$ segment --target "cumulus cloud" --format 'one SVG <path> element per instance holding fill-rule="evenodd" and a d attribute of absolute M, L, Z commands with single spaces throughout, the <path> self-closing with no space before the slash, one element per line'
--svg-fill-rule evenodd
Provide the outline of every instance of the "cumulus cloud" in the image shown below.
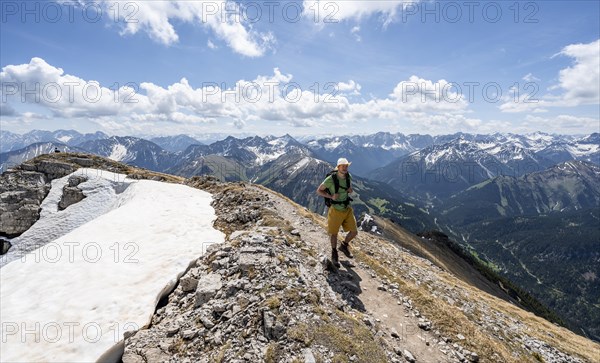
<path fill-rule="evenodd" d="M 546 112 L 548 107 L 575 107 L 581 105 L 589 105 L 600 104 L 600 39 L 594 42 L 583 44 L 572 44 L 565 47 L 555 56 L 566 56 L 573 59 L 573 65 L 558 72 L 558 83 L 549 88 L 550 91 L 558 91 L 558 94 L 551 94 L 539 95 L 538 79 L 530 73 L 524 76 L 523 80 L 530 82 L 529 89 L 521 90 L 523 94 L 505 98 L 503 103 L 499 107 L 502 112 L 516 113 L 521 112 L 532 112 L 537 113 Z"/>
<path fill-rule="evenodd" d="M 419 0 L 406 0 L 399 1 L 395 0 L 385 1 L 332 1 L 304 0 L 304 16 L 319 24 L 333 23 L 351 19 L 357 21 L 376 15 L 380 17 L 381 21 L 385 27 L 397 19 L 398 13 L 405 7 L 409 5 L 413 5 Z"/>
<path fill-rule="evenodd" d="M 177 43 L 180 39 L 174 24 L 187 23 L 204 27 L 210 30 L 235 52 L 248 57 L 260 57 L 274 45 L 275 38 L 271 32 L 264 33 L 253 30 L 248 18 L 242 13 L 243 9 L 239 3 L 230 0 L 190 1 L 183 0 L 161 1 L 138 1 L 116 2 L 112 0 L 97 0 L 92 2 L 97 4 L 108 14 L 119 17 L 113 21 L 121 25 L 120 35 L 133 35 L 141 32 L 147 34 L 152 40 L 168 46 Z"/>
<path fill-rule="evenodd" d="M 585 44 L 574 44 L 564 47 L 559 54 L 570 57 L 574 59 L 574 65 L 559 72 L 559 86 L 564 92 L 562 99 L 568 105 L 593 104 L 600 104 L 600 39 L 594 42 Z"/>
<path fill-rule="evenodd" d="M 600 118 L 584 117 L 563 114 L 552 117 L 544 117 L 529 115 L 525 117 L 522 127 L 526 130 L 531 132 L 532 131 L 548 129 L 556 130 L 556 132 L 569 133 L 586 133 L 597 132 L 600 127 Z"/>
<path fill-rule="evenodd" d="M 403 110 L 411 112 L 464 112 L 468 105 L 467 101 L 462 93 L 455 85 L 442 79 L 435 82 L 431 80 L 422 79 L 413 74 L 407 81 L 403 81 L 398 84 L 390 95 L 390 99 L 395 105 Z"/>
<path fill-rule="evenodd" d="M 154 128 L 161 124 L 193 126 L 203 124 L 229 124 L 237 128 L 265 122 L 284 123 L 294 127 L 326 126 L 342 122 L 364 122 L 374 120 L 408 120 L 434 127 L 443 123 L 456 125 L 461 124 L 471 128 L 477 127 L 479 121 L 465 116 L 468 105 L 462 94 L 456 92 L 450 84 L 444 80 L 433 81 L 414 76 L 397 84 L 388 97 L 359 100 L 361 85 L 353 80 L 336 82 L 333 87 L 304 87 L 294 81 L 293 76 L 275 68 L 271 75 L 259 75 L 253 80 L 240 80 L 230 85 L 209 82 L 194 86 L 185 78 L 165 87 L 147 81 L 137 85 L 124 86 L 116 90 L 110 89 L 96 82 L 68 74 L 62 69 L 49 64 L 41 58 L 34 58 L 27 64 L 5 66 L 0 73 L 4 103 L 2 109 L 10 111 L 15 103 L 21 102 L 48 110 L 52 117 L 90 120 L 105 125 L 107 130 L 118 131 L 124 124 L 131 130 Z"/>

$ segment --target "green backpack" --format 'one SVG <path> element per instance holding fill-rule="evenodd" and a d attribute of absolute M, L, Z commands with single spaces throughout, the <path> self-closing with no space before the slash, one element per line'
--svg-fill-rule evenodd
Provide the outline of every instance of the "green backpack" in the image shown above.
<path fill-rule="evenodd" d="M 337 170 L 333 170 L 326 174 L 326 177 L 331 176 L 334 183 L 334 194 L 337 194 L 340 188 L 347 190 L 351 187 L 351 178 L 350 174 L 347 174 L 347 187 L 345 188 L 340 185 L 339 180 L 337 174 Z M 329 198 L 324 197 L 325 205 L 330 208 L 332 204 L 343 204 L 346 208 L 353 199 L 348 196 L 347 200 L 341 201 L 335 201 Z M 332 195 L 327 187 L 325 190 L 326 194 Z"/>

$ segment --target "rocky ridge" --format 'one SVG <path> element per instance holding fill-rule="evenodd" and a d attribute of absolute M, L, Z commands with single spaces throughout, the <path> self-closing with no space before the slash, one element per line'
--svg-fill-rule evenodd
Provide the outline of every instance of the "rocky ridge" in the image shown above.
<path fill-rule="evenodd" d="M 324 219 L 295 204 L 288 199 L 265 188 L 244 183 L 222 183 L 210 178 L 183 179 L 133 168 L 101 158 L 90 157 L 85 166 L 123 173 L 131 177 L 184 183 L 212 192 L 217 217 L 214 225 L 228 235 L 225 244 L 212 246 L 182 277 L 178 285 L 158 308 L 148 327 L 125 335 L 123 362 L 255 362 L 552 362 L 600 362 L 599 345 L 467 285 L 428 260 L 420 258 L 376 235 L 361 232 L 355 241 L 355 260 L 342 259 L 342 269 L 332 271 L 325 258 L 329 253 L 328 241 L 324 231 Z M 66 159 L 73 158 L 88 159 L 84 155 L 63 154 L 37 159 L 28 166 L 18 168 L 19 175 L 46 169 L 45 178 L 59 177 L 61 171 L 82 166 Z"/>
<path fill-rule="evenodd" d="M 597 345 L 588 341 L 582 346 L 573 345 L 580 337 L 486 294 L 474 290 L 428 261 L 414 256 L 376 236 L 364 233 L 357 238 L 356 261 L 343 259 L 341 269 L 333 271 L 327 263 L 328 243 L 322 228 L 324 221 L 281 196 L 261 187 L 242 184 L 222 184 L 208 178 L 192 178 L 186 184 L 211 191 L 215 199 L 213 204 L 218 216 L 215 225 L 229 235 L 224 244 L 212 246 L 182 278 L 165 305 L 158 309 L 149 327 L 133 333 L 125 341 L 124 362 L 255 362 L 538 362 L 591 362 Z"/>

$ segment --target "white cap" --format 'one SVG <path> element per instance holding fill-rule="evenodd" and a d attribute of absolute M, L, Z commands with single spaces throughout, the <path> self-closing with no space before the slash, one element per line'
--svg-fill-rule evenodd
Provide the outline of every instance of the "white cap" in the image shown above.
<path fill-rule="evenodd" d="M 339 158 L 336 165 L 338 166 L 341 165 L 349 165 L 352 163 L 350 162 L 345 158 Z"/>

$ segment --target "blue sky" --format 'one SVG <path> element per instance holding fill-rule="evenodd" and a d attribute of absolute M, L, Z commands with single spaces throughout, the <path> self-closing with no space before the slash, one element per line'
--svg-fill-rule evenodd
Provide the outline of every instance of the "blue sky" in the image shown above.
<path fill-rule="evenodd" d="M 75 129 L 81 132 L 101 131 L 119 135 L 167 135 L 183 133 L 197 135 L 213 132 L 271 134 L 364 134 L 378 131 L 439 134 L 461 131 L 475 133 L 544 131 L 549 133 L 584 134 L 600 130 L 600 1 L 486 1 L 482 2 L 320 1 L 275 2 L 193 1 L 102 1 L 0 1 L 1 130 L 23 133 L 33 129 Z"/>

